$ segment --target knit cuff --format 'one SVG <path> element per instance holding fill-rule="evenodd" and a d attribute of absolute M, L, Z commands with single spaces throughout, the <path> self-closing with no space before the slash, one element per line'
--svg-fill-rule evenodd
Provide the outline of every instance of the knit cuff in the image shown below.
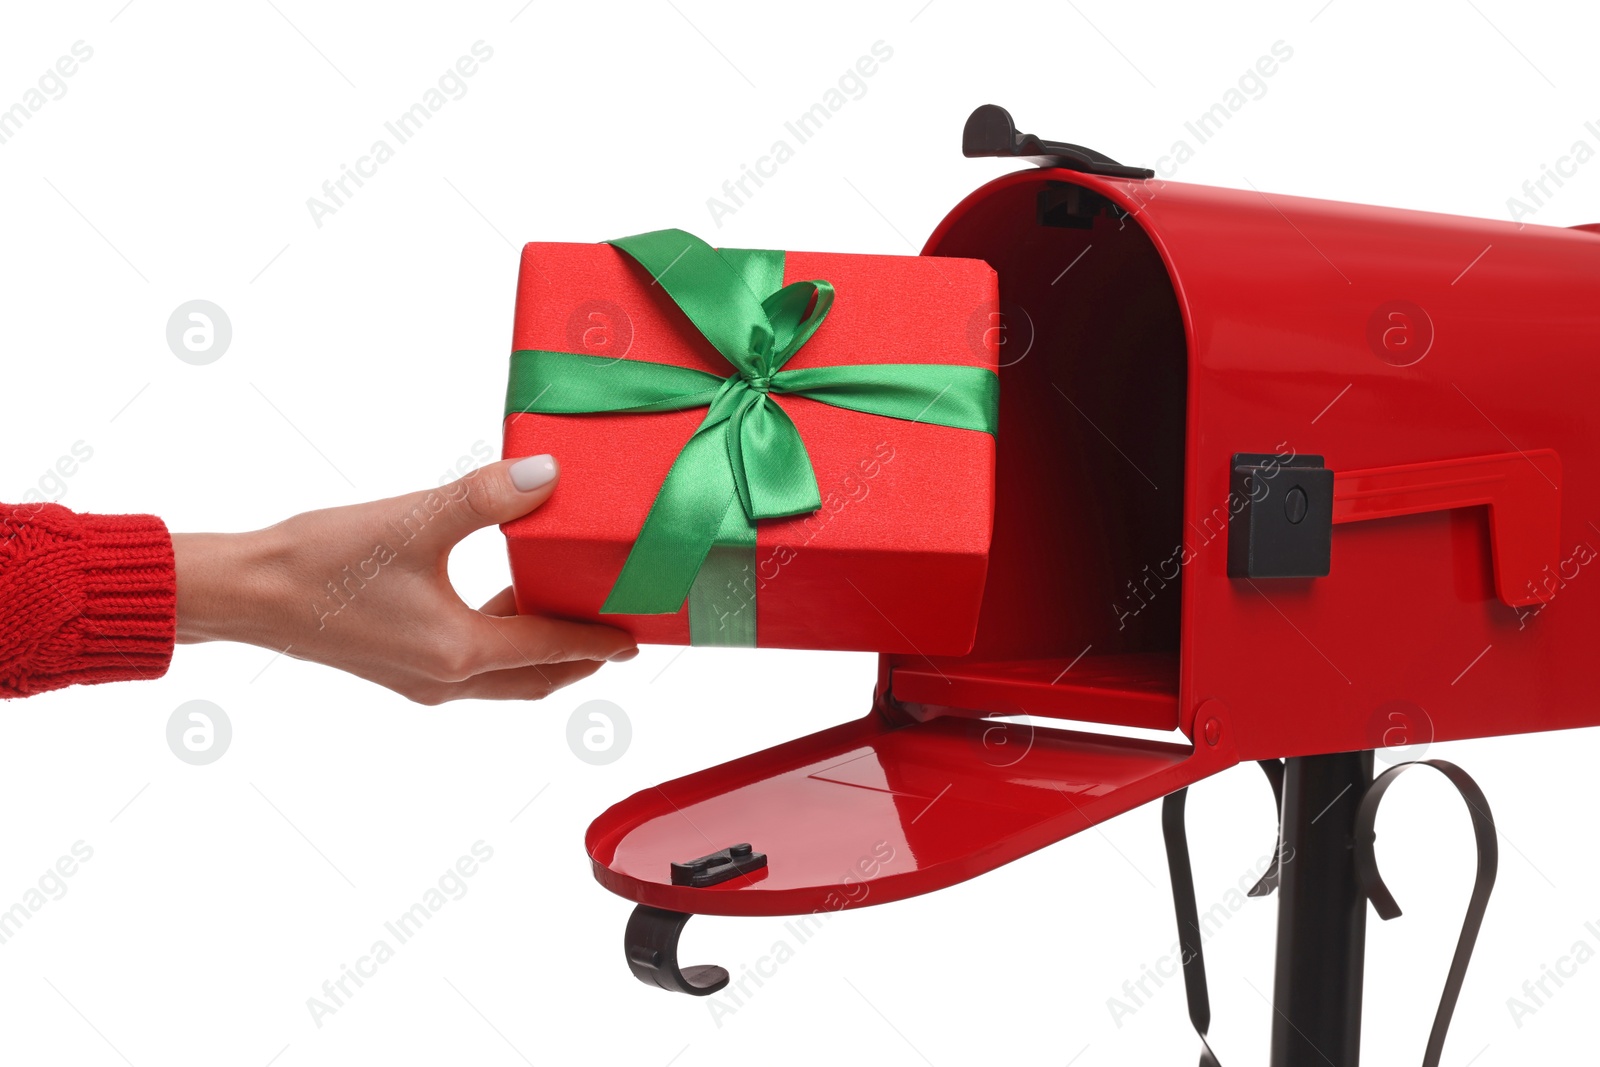
<path fill-rule="evenodd" d="M 75 677 L 61 684 L 161 677 L 169 667 L 175 644 L 176 601 L 174 556 L 170 535 L 162 519 L 151 515 L 83 515 L 87 553 L 84 563 L 83 625 L 79 631 L 81 643 Z"/>
<path fill-rule="evenodd" d="M 47 504 L 47 512 L 17 531 L 17 541 L 31 544 L 35 551 L 25 549 L 9 562 L 21 565 L 20 584 L 10 605 L 0 606 L 0 629 L 27 621 L 2 618 L 13 611 L 27 611 L 26 601 L 39 609 L 34 623 L 52 619 L 21 656 L 21 661 L 0 665 L 0 696 L 27 695 L 71 685 L 162 677 L 169 667 L 175 641 L 176 603 L 174 558 L 170 534 L 160 518 L 150 515 L 84 515 Z"/>

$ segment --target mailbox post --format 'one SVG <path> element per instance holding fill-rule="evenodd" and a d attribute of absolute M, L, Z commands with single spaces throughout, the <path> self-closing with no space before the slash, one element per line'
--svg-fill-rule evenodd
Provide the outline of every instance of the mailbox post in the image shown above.
<path fill-rule="evenodd" d="M 1271 1061 L 1272 1067 L 1309 1067 L 1314 1064 L 1357 1067 L 1359 1061 L 1367 901 L 1358 884 L 1354 849 L 1360 800 L 1372 779 L 1372 751 L 1293 758 L 1285 764 L 1281 840 L 1294 849 L 1292 862 L 1283 865 L 1280 882 Z"/>

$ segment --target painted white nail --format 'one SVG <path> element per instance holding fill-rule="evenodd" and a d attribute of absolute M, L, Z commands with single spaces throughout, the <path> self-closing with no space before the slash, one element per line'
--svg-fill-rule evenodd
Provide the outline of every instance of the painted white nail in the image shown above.
<path fill-rule="evenodd" d="M 509 469 L 514 486 L 520 491 L 527 492 L 545 486 L 557 477 L 558 467 L 553 457 L 547 454 L 542 454 L 519 459 Z"/>

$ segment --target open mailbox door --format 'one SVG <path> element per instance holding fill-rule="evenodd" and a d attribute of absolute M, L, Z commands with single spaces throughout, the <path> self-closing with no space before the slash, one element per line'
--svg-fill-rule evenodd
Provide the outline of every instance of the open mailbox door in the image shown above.
<path fill-rule="evenodd" d="M 1220 770 L 1233 760 L 1212 748 L 1195 760 L 1191 746 L 1049 729 L 1018 728 L 992 720 L 949 715 L 922 722 L 899 722 L 877 710 L 866 717 L 642 792 L 608 810 L 590 829 L 587 842 L 597 878 L 610 890 L 640 903 L 674 911 L 727 915 L 788 915 L 903 899 L 963 881 Z M 673 879 L 674 868 L 742 843 L 766 860 L 753 870 L 713 872 L 700 885 Z"/>
<path fill-rule="evenodd" d="M 1001 108 L 982 107 L 967 124 L 966 154 L 1027 157 L 1041 166 L 1005 175 L 970 194 L 935 230 L 922 254 L 986 259 L 1001 279 L 1001 405 L 992 554 L 975 648 L 962 658 L 886 655 L 867 717 L 638 793 L 600 815 L 586 838 L 595 875 L 606 888 L 641 905 L 628 932 L 629 964 L 643 980 L 682 992 L 709 993 L 728 979 L 718 968 L 679 968 L 676 939 L 689 914 L 778 915 L 894 901 L 971 878 L 1242 761 L 1362 751 L 1402 741 L 1441 740 L 1600 724 L 1586 661 L 1600 630 L 1600 581 L 1581 578 L 1600 538 L 1600 467 L 1576 462 L 1597 448 L 1587 408 L 1563 396 L 1592 393 L 1600 376 L 1600 234 L 1173 183 L 1078 147 L 1016 134 Z M 1048 728 L 1011 729 L 992 717 L 1021 715 L 1172 732 L 1171 743 Z"/>

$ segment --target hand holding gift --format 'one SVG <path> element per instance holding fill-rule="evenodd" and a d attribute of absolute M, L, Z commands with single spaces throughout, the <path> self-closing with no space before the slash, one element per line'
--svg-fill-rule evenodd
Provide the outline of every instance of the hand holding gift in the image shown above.
<path fill-rule="evenodd" d="M 559 469 L 548 454 L 488 464 L 439 489 L 300 514 L 260 531 L 235 534 L 175 534 L 172 540 L 177 568 L 177 641 L 233 640 L 249 643 L 351 672 L 427 705 L 463 698 L 536 699 L 595 672 L 605 660 L 629 659 L 638 652 L 630 636 L 614 627 L 517 614 L 510 588 L 475 610 L 462 601 L 448 580 L 446 562 L 452 547 L 474 530 L 515 519 L 545 505 L 556 489 Z"/>

